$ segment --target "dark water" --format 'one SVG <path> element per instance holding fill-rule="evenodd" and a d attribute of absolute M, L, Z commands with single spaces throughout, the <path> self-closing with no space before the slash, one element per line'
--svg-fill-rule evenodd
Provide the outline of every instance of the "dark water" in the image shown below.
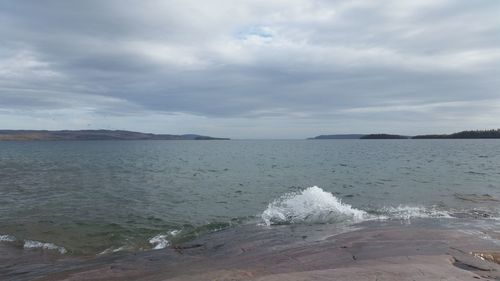
<path fill-rule="evenodd" d="M 92 255 L 117 251 L 148 249 L 190 239 L 202 233 L 240 224 L 263 222 L 261 216 L 266 210 L 271 223 L 333 223 L 371 219 L 409 220 L 413 217 L 450 217 L 457 219 L 498 220 L 500 208 L 500 162 L 500 140 L 351 140 L 311 141 L 122 141 L 48 142 L 0 142 L 0 239 L 17 247 L 50 248 L 72 255 Z M 306 189 L 316 185 L 319 189 Z M 281 196 L 291 192 L 296 195 Z M 267 206 L 276 199 L 275 205 Z"/>

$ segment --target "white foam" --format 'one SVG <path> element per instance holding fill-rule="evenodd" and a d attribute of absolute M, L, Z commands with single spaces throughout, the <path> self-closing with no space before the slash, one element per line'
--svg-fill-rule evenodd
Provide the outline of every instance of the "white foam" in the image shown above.
<path fill-rule="evenodd" d="M 370 216 L 364 211 L 353 208 L 351 205 L 343 203 L 331 193 L 327 192 L 316 186 L 312 186 L 298 193 L 290 193 L 286 194 L 269 204 L 266 210 L 262 213 L 261 217 L 266 225 L 281 224 L 308 223 L 325 223 L 346 221 L 357 222 L 362 221 Z"/>
<path fill-rule="evenodd" d="M 0 235 L 0 242 L 12 242 L 16 241 L 16 237 L 15 237 L 11 235 Z"/>
<path fill-rule="evenodd" d="M 401 205 L 397 207 L 385 207 L 381 209 L 382 213 L 386 215 L 390 219 L 397 219 L 409 221 L 410 219 L 417 218 L 452 218 L 448 212 L 436 209 L 437 208 L 428 208 L 421 206 L 411 206 Z"/>
<path fill-rule="evenodd" d="M 114 248 L 112 247 L 105 250 L 97 254 L 98 255 L 103 255 L 107 254 L 114 253 L 126 250 L 129 248 L 126 246 L 120 246 L 122 247 Z"/>
<path fill-rule="evenodd" d="M 149 243 L 153 245 L 153 249 L 157 250 L 158 249 L 163 249 L 170 245 L 170 243 L 167 238 L 169 236 L 165 234 L 160 234 L 155 236 L 149 240 Z"/>
<path fill-rule="evenodd" d="M 32 249 L 36 248 L 50 250 L 57 250 L 59 253 L 64 254 L 68 251 L 63 247 L 59 246 L 58 246 L 52 243 L 46 243 L 38 241 L 32 240 L 25 240 L 24 243 L 23 248 L 28 249 Z"/>
<path fill-rule="evenodd" d="M 182 230 L 173 230 L 167 233 L 172 237 L 174 237 L 178 235 L 181 231 Z"/>
<path fill-rule="evenodd" d="M 149 243 L 153 245 L 153 249 L 157 250 L 158 249 L 163 249 L 169 246 L 171 242 L 167 239 L 177 236 L 181 231 L 182 230 L 173 230 L 168 232 L 166 233 L 168 234 L 159 234 L 155 236 L 149 240 Z"/>

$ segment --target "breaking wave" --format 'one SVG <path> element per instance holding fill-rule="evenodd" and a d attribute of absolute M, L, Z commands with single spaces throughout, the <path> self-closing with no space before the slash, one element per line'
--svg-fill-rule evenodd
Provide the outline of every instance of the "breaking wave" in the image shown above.
<path fill-rule="evenodd" d="M 25 240 L 24 243 L 23 248 L 27 249 L 31 249 L 36 248 L 48 250 L 55 250 L 59 252 L 60 254 L 64 254 L 68 252 L 67 251 L 64 247 L 58 246 L 52 243 L 46 243 L 38 241 L 30 240 Z"/>
<path fill-rule="evenodd" d="M 409 206 L 401 205 L 397 207 L 385 207 L 380 210 L 383 215 L 379 218 L 395 219 L 404 220 L 409 220 L 413 218 L 453 218 L 449 213 L 443 210 L 439 210 L 435 208 L 428 208 L 421 206 Z"/>
<path fill-rule="evenodd" d="M 165 248 L 170 245 L 170 243 L 167 238 L 168 236 L 164 234 L 160 234 L 155 236 L 149 240 L 149 243 L 153 245 L 153 249 L 158 250 L 156 249 L 161 249 Z"/>
<path fill-rule="evenodd" d="M 0 242 L 10 242 L 23 243 L 21 244 L 24 249 L 38 249 L 51 250 L 55 250 L 59 252 L 60 254 L 64 254 L 68 251 L 63 247 L 56 245 L 52 243 L 48 243 L 32 240 L 18 240 L 15 236 L 11 235 L 0 235 Z"/>
<path fill-rule="evenodd" d="M 101 252 L 96 255 L 100 256 L 98 255 L 104 255 L 112 253 L 120 252 L 128 249 L 128 247 L 126 246 L 122 246 L 117 248 L 112 247 L 108 248 Z"/>
<path fill-rule="evenodd" d="M 369 216 L 365 211 L 354 208 L 351 205 L 343 203 L 331 193 L 327 192 L 316 186 L 312 186 L 298 193 L 288 193 L 282 196 L 268 205 L 267 209 L 262 213 L 261 217 L 266 225 L 305 223 L 327 223 L 347 221 L 358 222 L 368 218 Z"/>
<path fill-rule="evenodd" d="M 180 232 L 180 230 L 173 230 L 171 231 L 170 231 L 166 234 L 159 234 L 149 239 L 149 243 L 152 245 L 154 250 L 163 249 L 169 246 L 171 244 L 170 243 L 169 239 L 174 237 L 178 235 Z"/>
<path fill-rule="evenodd" d="M 14 236 L 10 235 L 0 235 L 0 242 L 12 242 L 16 241 L 16 238 Z"/>
<path fill-rule="evenodd" d="M 315 224 L 345 222 L 354 223 L 370 220 L 401 220 L 408 221 L 419 218 L 454 218 L 449 212 L 432 207 L 427 208 L 422 206 L 410 206 L 402 205 L 395 207 L 385 207 L 375 210 L 369 212 L 355 208 L 348 204 L 343 202 L 332 194 L 316 186 L 312 186 L 300 192 L 288 193 L 270 203 L 267 208 L 261 215 L 262 221 L 267 225 L 294 224 Z"/>

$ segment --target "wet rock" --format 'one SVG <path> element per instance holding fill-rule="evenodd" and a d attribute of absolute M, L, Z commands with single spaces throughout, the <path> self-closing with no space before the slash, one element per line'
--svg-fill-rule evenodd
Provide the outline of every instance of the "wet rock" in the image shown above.
<path fill-rule="evenodd" d="M 495 202 L 499 201 L 499 200 L 492 196 L 488 194 L 481 194 L 483 195 L 477 194 L 467 194 L 455 193 L 454 196 L 458 199 L 475 203 L 490 202 Z"/>
<path fill-rule="evenodd" d="M 499 264 L 500 264 L 500 251 L 480 251 L 476 252 L 472 252 L 471 254 L 483 260 L 485 260 Z"/>

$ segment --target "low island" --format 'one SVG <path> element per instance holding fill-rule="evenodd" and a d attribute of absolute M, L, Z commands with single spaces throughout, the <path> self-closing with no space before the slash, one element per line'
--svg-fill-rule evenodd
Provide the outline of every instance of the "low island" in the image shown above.
<path fill-rule="evenodd" d="M 364 134 L 337 134 L 333 135 L 321 135 L 311 138 L 307 138 L 310 139 L 320 139 L 318 140 L 325 139 L 359 139 L 364 136 L 366 135 Z"/>
<path fill-rule="evenodd" d="M 412 137 L 407 136 L 398 135 L 390 134 L 368 134 L 370 135 L 365 135 L 360 138 L 361 139 L 408 139 Z"/>

